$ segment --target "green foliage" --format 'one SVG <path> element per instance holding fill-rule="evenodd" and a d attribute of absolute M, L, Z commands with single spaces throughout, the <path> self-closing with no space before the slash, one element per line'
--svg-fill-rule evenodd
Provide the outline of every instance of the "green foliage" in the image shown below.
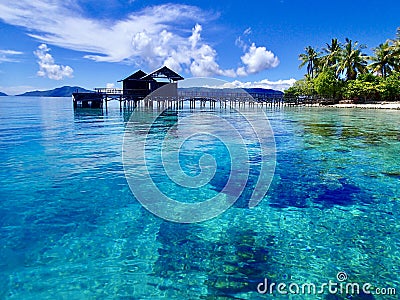
<path fill-rule="evenodd" d="M 381 81 L 380 77 L 376 76 L 371 73 L 364 73 L 366 74 L 361 74 L 356 78 L 361 81 L 368 82 L 376 84 L 379 84 L 380 80 Z"/>
<path fill-rule="evenodd" d="M 346 43 L 343 49 L 338 63 L 337 74 L 341 74 L 345 76 L 346 80 L 355 80 L 360 72 L 362 74 L 367 72 L 367 56 L 361 50 L 366 47 L 362 45 L 358 45 L 358 41 L 354 42 L 346 37 Z"/>
<path fill-rule="evenodd" d="M 337 98 L 340 91 L 341 85 L 341 83 L 336 77 L 333 70 L 329 69 L 326 69 L 323 71 L 315 78 L 314 83 L 315 90 L 317 94 L 325 98 Z"/>
<path fill-rule="evenodd" d="M 398 72 L 394 72 L 384 80 L 380 82 L 378 87 L 381 98 L 386 101 L 399 101 L 400 99 L 400 73 Z"/>
<path fill-rule="evenodd" d="M 389 41 L 384 42 L 386 43 L 381 44 L 376 48 L 374 50 L 374 56 L 370 58 L 372 62 L 368 67 L 374 72 L 385 78 L 392 73 L 392 70 L 396 69 L 396 65 L 398 62 L 398 55 L 396 52 L 396 47 L 390 46 Z"/>
<path fill-rule="evenodd" d="M 347 38 L 343 45 L 336 39 L 332 39 L 330 44 L 320 52 L 309 46 L 305 48 L 305 53 L 298 55 L 301 62 L 300 67 L 307 66 L 307 73 L 304 79 L 298 81 L 290 88 L 285 91 L 285 95 L 302 96 L 311 96 L 318 95 L 323 98 L 369 100 L 400 101 L 400 26 L 397 30 L 395 39 L 386 41 L 374 49 L 374 55 L 370 57 L 363 53 L 364 46 Z M 368 73 L 370 69 L 373 73 Z"/>
<path fill-rule="evenodd" d="M 285 95 L 288 96 L 292 96 L 290 95 L 297 96 L 311 96 L 316 94 L 313 80 L 310 78 L 306 78 L 308 79 L 304 79 L 296 81 L 293 86 L 286 90 L 285 91 Z"/>
<path fill-rule="evenodd" d="M 343 95 L 346 99 L 361 100 L 365 101 L 366 100 L 378 100 L 379 98 L 379 90 L 377 85 L 371 82 L 366 81 L 358 79 L 354 80 L 352 80 L 348 81 L 344 89 L 343 94 Z"/>
<path fill-rule="evenodd" d="M 336 37 L 332 39 L 331 44 L 326 44 L 327 47 L 323 49 L 325 55 L 320 58 L 321 64 L 323 69 L 328 67 L 329 68 L 335 68 L 337 65 L 340 59 L 341 53 L 343 49 L 341 44 Z"/>
<path fill-rule="evenodd" d="M 300 54 L 299 56 L 299 60 L 301 60 L 301 65 L 300 63 L 299 68 L 301 68 L 306 65 L 307 65 L 307 75 L 313 79 L 318 67 L 318 61 L 319 61 L 318 57 L 320 53 L 318 53 L 315 49 L 308 45 L 305 49 L 305 53 Z"/>

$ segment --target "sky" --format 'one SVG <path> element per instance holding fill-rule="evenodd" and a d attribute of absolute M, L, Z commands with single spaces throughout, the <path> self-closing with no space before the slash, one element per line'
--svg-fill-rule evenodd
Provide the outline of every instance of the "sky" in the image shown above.
<path fill-rule="evenodd" d="M 346 37 L 366 45 L 366 53 L 371 54 L 374 47 L 387 40 L 395 37 L 396 30 L 400 25 L 400 1 L 359 0 L 317 1 L 313 0 L 211 1 L 92 0 L 0 0 L 0 91 L 12 95 L 33 90 L 45 90 L 67 85 L 92 89 L 98 87 L 121 87 L 117 81 L 126 77 L 139 69 L 149 72 L 166 65 L 186 78 L 197 77 L 211 77 L 225 80 L 235 87 L 259 87 L 283 90 L 304 76 L 305 69 L 299 69 L 298 55 L 309 45 L 321 49 L 334 38 L 344 41 Z"/>

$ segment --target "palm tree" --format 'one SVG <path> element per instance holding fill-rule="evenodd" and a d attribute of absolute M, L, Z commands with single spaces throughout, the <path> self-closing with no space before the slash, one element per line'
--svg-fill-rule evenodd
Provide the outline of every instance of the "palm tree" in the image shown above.
<path fill-rule="evenodd" d="M 367 73 L 367 57 L 361 50 L 366 46 L 359 46 L 357 41 L 354 42 L 346 37 L 346 43 L 341 53 L 340 59 L 338 65 L 337 73 L 340 74 L 345 75 L 346 80 L 355 80 L 358 73 Z"/>
<path fill-rule="evenodd" d="M 339 60 L 342 49 L 341 45 L 337 38 L 335 38 L 331 40 L 331 44 L 326 43 L 327 47 L 322 50 L 327 54 L 325 56 L 321 57 L 321 63 L 322 61 L 324 67 L 336 67 Z"/>
<path fill-rule="evenodd" d="M 396 68 L 398 57 L 395 52 L 396 52 L 395 47 L 389 45 L 389 41 L 384 42 L 386 43 L 381 44 L 376 48 L 374 48 L 374 53 L 375 55 L 370 58 L 372 62 L 369 66 L 373 72 L 377 72 L 381 76 L 386 79 L 386 76 L 391 74 L 392 70 Z"/>
<path fill-rule="evenodd" d="M 395 61 L 394 70 L 400 72 L 400 27 L 398 27 L 397 30 L 396 35 L 396 39 L 391 42 L 394 44 L 390 47 L 392 47 L 392 51 L 394 58 Z"/>
<path fill-rule="evenodd" d="M 313 48 L 311 46 L 307 46 L 305 49 L 305 53 L 299 55 L 299 60 L 303 61 L 300 63 L 299 68 L 301 68 L 306 65 L 307 65 L 307 74 L 313 78 L 314 78 L 315 73 L 313 73 L 317 70 L 318 64 L 318 57 L 319 53 Z"/>

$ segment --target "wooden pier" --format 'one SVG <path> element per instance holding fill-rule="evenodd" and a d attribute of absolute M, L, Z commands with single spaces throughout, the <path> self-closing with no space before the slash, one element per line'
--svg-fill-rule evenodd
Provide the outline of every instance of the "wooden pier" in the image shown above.
<path fill-rule="evenodd" d="M 189 107 L 194 108 L 198 105 L 203 108 L 208 104 L 209 107 L 216 107 L 218 104 L 220 107 L 254 105 L 256 104 L 268 106 L 284 106 L 304 105 L 316 103 L 315 99 L 297 97 L 285 95 L 281 92 L 267 91 L 260 89 L 249 89 L 246 91 L 242 89 L 230 89 L 190 88 L 178 89 L 177 82 L 184 78 L 165 66 L 148 74 L 139 70 L 122 80 L 122 89 L 114 88 L 95 88 L 93 93 L 73 93 L 73 102 L 74 108 L 104 108 L 107 110 L 109 101 L 119 101 L 119 106 L 121 110 L 124 108 L 133 108 L 139 105 L 151 106 L 155 103 L 157 107 L 165 106 L 182 107 L 184 102 L 190 102 Z M 162 88 L 162 92 L 152 93 L 155 91 L 161 91 Z"/>
<path fill-rule="evenodd" d="M 206 92 L 186 90 L 178 90 L 177 96 L 154 96 L 140 97 L 124 93 L 123 89 L 96 88 L 94 93 L 73 93 L 74 108 L 85 107 L 100 108 L 104 107 L 107 109 L 109 101 L 119 101 L 120 109 L 124 108 L 135 107 L 139 105 L 149 106 L 153 103 L 156 103 L 156 106 L 163 106 L 168 105 L 179 106 L 186 102 L 190 102 L 190 107 L 195 108 L 196 106 L 203 107 L 207 105 L 211 107 L 220 106 L 238 106 L 259 104 L 273 106 L 280 106 L 284 104 L 283 95 L 263 94 L 259 93 L 254 95 L 244 92 L 225 92 L 222 90 L 216 90 L 212 92 Z"/>

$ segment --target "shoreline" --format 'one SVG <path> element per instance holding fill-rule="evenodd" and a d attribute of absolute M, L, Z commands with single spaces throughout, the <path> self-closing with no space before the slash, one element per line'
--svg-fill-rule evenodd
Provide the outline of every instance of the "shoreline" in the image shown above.
<path fill-rule="evenodd" d="M 297 105 L 295 106 L 311 107 L 315 107 L 336 108 L 348 108 L 369 109 L 383 109 L 396 110 L 400 110 L 400 104 L 399 100 L 394 102 L 390 102 L 372 103 L 362 103 L 358 104 L 350 103 L 344 103 L 334 104 L 324 105 L 319 103 L 309 104 L 303 104 Z M 286 104 L 284 104 L 284 106 L 289 106 Z"/>
<path fill-rule="evenodd" d="M 348 108 L 369 109 L 383 109 L 396 110 L 400 110 L 400 101 L 395 101 L 397 102 L 393 102 L 371 103 L 365 103 L 359 104 L 349 103 L 345 103 L 333 104 L 325 105 L 318 103 L 310 104 L 306 104 L 292 105 L 284 104 L 285 107 L 291 106 L 296 107 L 309 107 L 330 108 Z"/>
<path fill-rule="evenodd" d="M 358 104 L 346 103 L 342 103 L 331 105 L 326 105 L 326 107 L 345 108 L 352 108 L 371 109 L 383 109 L 400 110 L 400 102 L 383 102 L 379 103 L 372 103 Z"/>

